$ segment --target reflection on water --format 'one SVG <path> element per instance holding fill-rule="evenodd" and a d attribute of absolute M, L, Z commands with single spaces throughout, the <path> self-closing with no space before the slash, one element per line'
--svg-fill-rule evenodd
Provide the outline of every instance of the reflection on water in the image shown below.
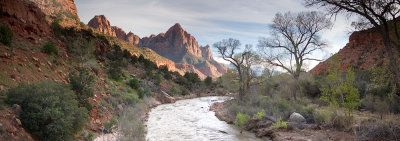
<path fill-rule="evenodd" d="M 249 141 L 266 140 L 255 137 L 254 133 L 245 132 L 241 133 L 234 125 L 230 125 L 225 122 L 218 119 L 212 111 L 209 111 L 211 104 L 215 102 L 220 102 L 231 98 L 229 97 L 204 97 L 192 99 L 182 100 L 172 104 L 164 104 L 152 109 L 149 114 L 149 118 L 147 124 L 148 131 L 146 139 L 150 141 L 188 141 L 206 141 L 210 140 L 215 141 Z"/>

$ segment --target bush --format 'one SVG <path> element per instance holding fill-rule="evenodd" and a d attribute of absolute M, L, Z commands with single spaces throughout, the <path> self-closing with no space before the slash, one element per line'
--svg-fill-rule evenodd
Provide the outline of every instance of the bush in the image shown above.
<path fill-rule="evenodd" d="M 128 83 L 128 84 L 131 88 L 136 89 L 140 88 L 140 84 L 138 79 L 134 78 L 132 79 L 130 79 Z"/>
<path fill-rule="evenodd" d="M 131 105 L 137 103 L 139 100 L 138 96 L 136 94 L 128 93 L 124 93 L 123 95 L 122 93 L 123 102 L 128 105 Z"/>
<path fill-rule="evenodd" d="M 145 88 L 140 88 L 138 94 L 139 94 L 139 98 L 141 99 L 145 97 L 146 96 L 153 96 L 153 94 L 149 89 Z"/>
<path fill-rule="evenodd" d="M 172 97 L 173 96 L 182 94 L 182 92 L 180 88 L 173 85 L 170 90 L 169 93 Z"/>
<path fill-rule="evenodd" d="M 112 118 L 107 122 L 104 123 L 104 133 L 113 133 L 114 131 L 117 127 L 117 121 L 115 117 Z"/>
<path fill-rule="evenodd" d="M 273 123 L 271 127 L 274 129 L 285 128 L 287 128 L 287 122 L 283 122 L 281 117 L 277 119 L 279 120 L 275 123 Z"/>
<path fill-rule="evenodd" d="M 263 110 L 259 112 L 254 115 L 253 114 L 253 119 L 258 119 L 259 120 L 266 115 L 265 111 Z"/>
<path fill-rule="evenodd" d="M 205 86 L 206 85 L 207 86 L 211 86 L 212 82 L 212 77 L 208 76 L 204 79 Z"/>
<path fill-rule="evenodd" d="M 57 56 L 58 52 L 58 49 L 55 44 L 56 43 L 50 42 L 48 42 L 44 44 L 42 48 L 42 49 L 45 53 L 50 55 L 51 54 L 56 54 Z"/>
<path fill-rule="evenodd" d="M 94 75 L 91 74 L 89 70 L 89 69 L 81 67 L 78 71 L 73 73 L 69 75 L 70 83 L 70 85 L 73 91 L 75 91 L 76 94 L 79 102 L 81 106 L 84 105 L 88 110 L 92 109 L 89 107 L 91 107 L 90 103 L 88 103 L 87 99 L 91 97 L 93 97 L 93 87 L 95 79 Z"/>
<path fill-rule="evenodd" d="M 236 118 L 234 122 L 235 125 L 241 128 L 242 126 L 243 128 L 243 125 L 250 121 L 250 116 L 246 114 L 242 114 L 240 111 L 236 116 Z"/>
<path fill-rule="evenodd" d="M 5 25 L 1 25 L 0 28 L 0 42 L 7 46 L 11 46 L 11 45 L 13 38 L 13 33 L 10 27 Z"/>
<path fill-rule="evenodd" d="M 23 126 L 36 136 L 42 140 L 57 140 L 61 139 L 68 140 L 72 140 L 75 134 L 82 130 L 88 117 L 86 108 L 78 108 L 78 102 L 75 100 L 76 96 L 66 85 L 60 83 L 49 81 L 45 81 L 35 84 L 22 84 L 15 88 L 8 90 L 6 102 L 9 104 L 19 104 L 23 110 L 19 116 Z"/>
<path fill-rule="evenodd" d="M 139 103 L 134 106 L 125 108 L 124 109 L 124 110 L 119 118 L 119 131 L 118 129 L 119 135 L 118 140 L 123 141 L 133 141 L 131 140 L 138 141 L 143 141 L 145 140 L 146 128 L 144 125 L 143 120 L 142 122 L 141 117 L 145 112 L 146 108 L 146 104 L 144 103 Z"/>
<path fill-rule="evenodd" d="M 397 123 L 390 122 L 384 121 L 374 121 L 368 120 L 370 121 L 362 121 L 360 125 L 360 128 L 356 128 L 358 129 L 358 132 L 356 132 L 360 139 L 361 140 L 398 140 L 399 138 L 398 133 L 400 133 L 400 125 Z"/>

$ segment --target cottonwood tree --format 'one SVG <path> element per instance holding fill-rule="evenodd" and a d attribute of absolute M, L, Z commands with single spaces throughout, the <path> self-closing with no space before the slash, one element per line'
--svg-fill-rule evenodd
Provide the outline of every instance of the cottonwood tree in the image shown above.
<path fill-rule="evenodd" d="M 242 65 L 243 68 L 245 88 L 244 91 L 249 92 L 250 86 L 251 81 L 255 78 L 256 78 L 256 72 L 251 68 L 253 67 L 260 64 L 261 62 L 261 60 L 258 54 L 253 51 L 252 50 L 252 45 L 248 44 L 246 45 L 245 46 L 245 50 L 243 54 L 242 52 L 243 58 L 244 56 L 244 61 Z"/>
<path fill-rule="evenodd" d="M 246 54 L 245 52 L 241 53 L 236 53 L 241 50 L 240 49 L 241 44 L 239 40 L 231 38 L 227 39 L 220 41 L 213 44 L 213 47 L 217 48 L 219 54 L 222 58 L 223 59 L 231 63 L 235 68 L 238 73 L 239 77 L 239 97 L 241 101 L 243 98 L 244 93 L 243 76 L 243 70 L 242 66 L 244 62 L 245 56 L 242 54 Z"/>
<path fill-rule="evenodd" d="M 400 38 L 398 24 L 400 19 L 398 18 L 400 15 L 400 0 L 305 0 L 305 6 L 318 6 L 326 8 L 329 13 L 335 16 L 340 13 L 345 13 L 349 15 L 355 15 L 359 17 L 360 21 L 352 23 L 360 30 L 373 27 L 379 32 L 379 34 L 382 36 L 385 47 L 389 57 L 390 71 L 394 74 L 392 80 L 396 80 L 397 88 L 400 84 L 400 74 L 397 62 L 396 54 L 397 54 L 400 48 Z"/>
<path fill-rule="evenodd" d="M 298 81 L 299 77 L 304 65 L 305 61 L 316 60 L 318 61 L 318 59 L 312 57 L 311 54 L 316 51 L 321 49 L 327 45 L 324 41 L 322 41 L 319 35 L 319 32 L 325 29 L 329 29 L 332 25 L 330 21 L 325 14 L 315 11 L 310 12 L 301 12 L 296 14 L 288 12 L 284 14 L 277 13 L 274 18 L 273 23 L 270 27 L 271 33 L 271 37 L 258 40 L 260 41 L 258 46 L 264 54 L 263 60 L 272 65 L 283 69 L 293 76 L 296 82 L 292 90 L 292 94 L 294 99 L 296 100 L 296 93 L 298 85 Z"/>

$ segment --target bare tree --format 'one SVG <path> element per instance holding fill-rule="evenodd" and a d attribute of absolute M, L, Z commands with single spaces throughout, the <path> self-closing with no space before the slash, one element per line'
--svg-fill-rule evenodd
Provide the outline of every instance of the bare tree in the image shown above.
<path fill-rule="evenodd" d="M 229 39 L 225 39 L 221 41 L 214 43 L 213 47 L 217 48 L 218 52 L 222 58 L 223 59 L 229 62 L 234 66 L 238 73 L 239 77 L 239 97 L 241 101 L 243 98 L 244 93 L 243 82 L 242 66 L 244 61 L 244 55 L 240 55 L 236 53 L 240 48 L 241 44 L 239 40 L 230 38 Z"/>
<path fill-rule="evenodd" d="M 295 14 L 288 12 L 284 14 L 277 13 L 270 28 L 271 28 L 271 37 L 262 39 L 259 40 L 259 47 L 264 54 L 264 60 L 268 63 L 274 66 L 279 67 L 285 70 L 292 75 L 296 82 L 296 83 L 292 91 L 293 98 L 296 99 L 297 83 L 298 79 L 303 68 L 304 61 L 317 60 L 310 55 L 314 52 L 321 49 L 326 46 L 326 42 L 322 41 L 318 33 L 325 29 L 329 29 L 332 25 L 329 19 L 322 13 L 317 12 L 313 11 L 314 12 L 302 12 Z"/>
<path fill-rule="evenodd" d="M 251 81 L 257 76 L 255 71 L 251 68 L 257 65 L 260 65 L 261 61 L 259 55 L 252 50 L 253 46 L 249 44 L 248 44 L 246 45 L 245 46 L 245 50 L 241 55 L 245 56 L 244 57 L 244 61 L 242 66 L 243 68 L 244 77 L 245 87 L 244 91 L 249 92 L 250 86 Z"/>
<path fill-rule="evenodd" d="M 373 27 L 378 30 L 382 37 L 384 42 L 385 48 L 389 56 L 391 70 L 390 68 L 390 72 L 394 74 L 394 78 L 392 79 L 396 81 L 395 85 L 400 86 L 400 74 L 397 62 L 396 54 L 400 48 L 400 38 L 398 26 L 400 13 L 400 0 L 305 0 L 305 6 L 318 6 L 326 8 L 330 14 L 335 15 L 335 16 L 340 13 L 346 13 L 350 15 L 357 15 L 361 20 L 353 24 L 361 30 L 367 28 Z"/>

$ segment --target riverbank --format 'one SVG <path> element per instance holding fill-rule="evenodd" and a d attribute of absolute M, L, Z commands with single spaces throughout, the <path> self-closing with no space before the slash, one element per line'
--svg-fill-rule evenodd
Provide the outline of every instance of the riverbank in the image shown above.
<path fill-rule="evenodd" d="M 290 126 L 285 129 L 272 129 L 272 124 L 275 123 L 267 118 L 263 118 L 259 120 L 255 119 L 251 119 L 245 126 L 244 124 L 243 130 L 255 133 L 256 137 L 269 137 L 273 140 L 279 141 L 284 140 L 355 140 L 356 138 L 354 134 L 350 131 L 344 132 L 346 131 L 338 131 L 334 129 L 325 129 L 320 126 L 315 126 L 302 129 Z M 210 108 L 210 110 L 214 111 L 216 116 L 221 120 L 226 122 L 229 124 L 234 124 L 235 116 L 228 112 L 229 106 L 234 100 L 224 101 L 225 102 L 214 103 Z"/>
<path fill-rule="evenodd" d="M 202 97 L 215 96 L 232 96 L 232 95 L 228 93 L 224 94 L 220 94 L 218 95 L 214 88 L 205 92 L 203 92 L 196 94 L 191 94 L 183 96 L 179 96 L 173 97 L 164 92 L 156 93 L 154 97 L 150 97 L 145 99 L 142 104 L 137 104 L 134 106 L 139 106 L 143 109 L 145 109 L 140 112 L 135 114 L 139 114 L 140 119 L 137 119 L 147 128 L 147 123 L 151 109 L 155 108 L 160 105 L 165 104 L 174 103 L 177 101 L 181 100 L 198 98 Z M 119 136 L 116 132 L 119 132 L 118 131 L 114 132 L 115 133 L 109 133 L 97 136 L 94 140 L 95 141 L 103 141 L 103 139 L 107 140 L 108 141 L 113 141 L 118 140 L 118 136 Z"/>

